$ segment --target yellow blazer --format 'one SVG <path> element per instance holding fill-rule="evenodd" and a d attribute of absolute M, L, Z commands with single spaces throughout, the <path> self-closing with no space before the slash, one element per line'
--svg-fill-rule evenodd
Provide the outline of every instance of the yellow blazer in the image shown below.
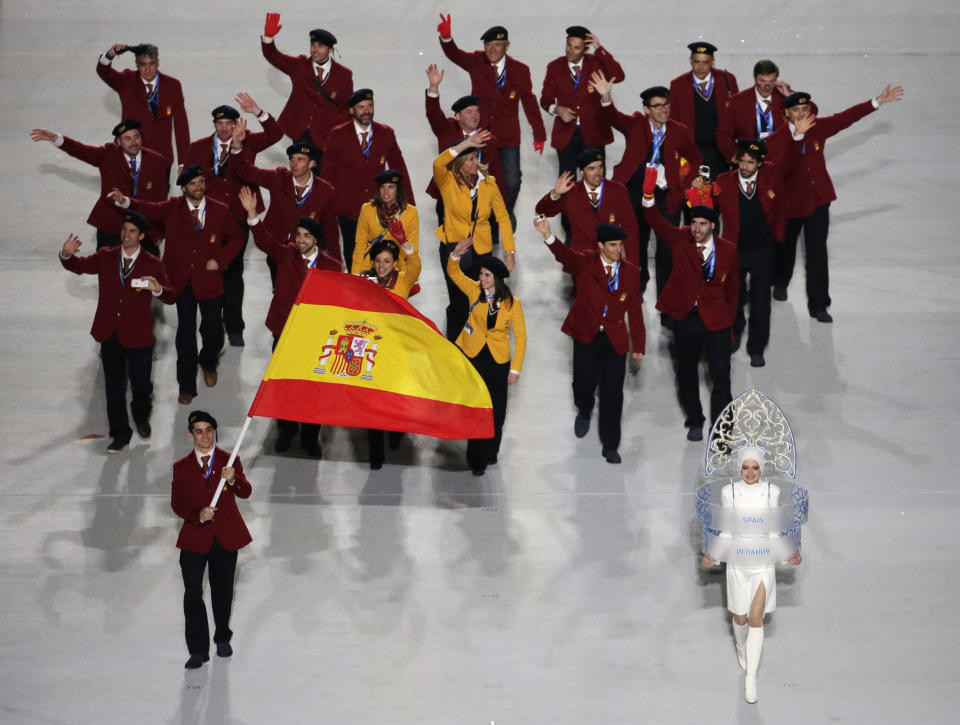
<path fill-rule="evenodd" d="M 401 251 L 396 268 L 398 275 L 395 283 L 392 288 L 388 287 L 387 289 L 397 295 L 404 299 L 408 299 L 412 287 L 417 283 L 419 275 L 421 271 L 421 261 L 416 251 L 407 255 L 401 246 Z M 370 278 L 374 283 L 378 283 L 376 276 Z M 401 262 L 403 262 L 403 268 L 401 268 Z"/>
<path fill-rule="evenodd" d="M 474 358 L 487 345 L 495 362 L 502 363 L 510 361 L 509 330 L 513 328 L 514 342 L 514 356 L 510 368 L 520 373 L 525 352 L 526 335 L 521 300 L 515 296 L 512 303 L 506 302 L 502 303 L 498 311 L 495 327 L 487 329 L 488 306 L 482 298 L 483 293 L 479 282 L 470 279 L 461 271 L 459 259 L 455 259 L 451 256 L 448 261 L 447 272 L 459 289 L 464 292 L 471 304 L 471 308 L 467 323 L 455 342 L 468 357 Z"/>
<path fill-rule="evenodd" d="M 455 244 L 473 234 L 473 248 L 478 255 L 492 252 L 492 235 L 488 219 L 493 212 L 500 229 L 500 237 L 504 251 L 516 251 L 511 223 L 504 202 L 494 178 L 486 175 L 479 185 L 477 205 L 477 219 L 475 224 L 471 217 L 472 201 L 470 190 L 458 182 L 447 166 L 456 156 L 448 149 L 434 159 L 433 170 L 434 180 L 440 192 L 444 207 L 444 224 L 436 230 L 435 234 L 442 241 L 449 244 Z"/>
<path fill-rule="evenodd" d="M 362 205 L 357 225 L 355 239 L 355 246 L 350 271 L 354 274 L 360 274 L 372 266 L 372 261 L 366 256 L 372 241 L 383 235 L 383 239 L 396 240 L 385 227 L 381 226 L 377 211 L 371 201 Z M 417 208 L 408 204 L 401 213 L 399 217 L 408 241 L 412 243 L 415 251 L 418 251 L 419 237 L 419 224 Z"/>

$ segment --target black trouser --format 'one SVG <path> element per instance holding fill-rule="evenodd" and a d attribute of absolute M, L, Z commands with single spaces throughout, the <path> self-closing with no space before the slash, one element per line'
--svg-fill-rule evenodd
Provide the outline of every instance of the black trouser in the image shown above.
<path fill-rule="evenodd" d="M 352 262 L 355 246 L 356 232 L 358 221 L 344 216 L 338 216 L 338 221 L 342 239 L 342 250 L 344 262 L 348 270 L 352 270 Z"/>
<path fill-rule="evenodd" d="M 498 148 L 501 166 L 503 172 L 506 195 L 504 202 L 510 218 L 513 231 L 516 231 L 517 224 L 514 209 L 520 190 L 522 176 L 520 166 L 520 159 L 519 146 Z"/>
<path fill-rule="evenodd" d="M 623 402 L 623 385 L 626 367 L 626 355 L 617 353 L 604 331 L 599 331 L 592 342 L 588 343 L 573 340 L 573 389 L 574 401 L 579 413 L 589 418 L 592 412 L 597 391 L 599 392 L 598 432 L 603 451 L 618 450 L 621 438 L 621 421 Z"/>
<path fill-rule="evenodd" d="M 648 255 L 648 246 L 651 229 L 645 218 L 642 203 L 642 186 L 637 186 L 632 178 L 628 190 L 638 224 L 639 244 L 639 258 L 637 262 L 641 269 L 641 285 L 644 292 L 650 277 Z M 672 270 L 672 257 L 669 246 L 665 240 L 656 234 L 655 266 L 657 298 L 662 291 Z M 674 214 L 668 214 L 666 210 L 667 191 L 657 187 L 655 194 L 655 202 L 657 207 L 668 222 L 677 227 L 680 223 L 680 213 Z"/>
<path fill-rule="evenodd" d="M 244 294 L 244 282 L 243 278 L 244 266 L 244 258 L 249 238 L 249 228 L 244 220 L 236 220 L 243 235 L 243 242 L 241 250 L 238 254 L 228 265 L 223 273 L 224 294 L 223 299 L 223 321 L 225 330 L 228 335 L 242 332 L 246 328 L 242 315 L 242 306 Z"/>
<path fill-rule="evenodd" d="M 829 226 L 829 203 L 817 207 L 810 216 L 800 218 L 788 219 L 786 229 L 784 244 L 778 245 L 773 286 L 786 288 L 790 283 L 794 268 L 799 235 L 802 230 L 804 237 L 806 281 L 808 310 L 812 314 L 830 307 L 828 268 L 827 241 Z"/>
<path fill-rule="evenodd" d="M 578 124 L 570 141 L 566 147 L 562 149 L 557 149 L 558 163 L 558 177 L 565 172 L 571 173 L 576 181 L 578 168 L 577 159 L 579 155 L 585 147 L 582 137 L 580 128 Z M 561 223 L 565 236 L 565 243 L 569 246 L 571 239 L 571 228 L 569 220 L 565 214 L 561 213 Z"/>
<path fill-rule="evenodd" d="M 486 344 L 477 355 L 469 359 L 487 386 L 492 402 L 494 430 L 494 437 L 483 439 L 469 439 L 467 449 L 467 461 L 471 468 L 483 468 L 495 459 L 499 452 L 506 412 L 508 379 L 510 367 L 509 361 L 498 363 L 494 360 Z"/>
<path fill-rule="evenodd" d="M 701 427 L 705 421 L 699 395 L 699 364 L 705 350 L 709 373 L 712 382 L 711 403 L 711 421 L 715 421 L 726 405 L 731 401 L 730 362 L 732 345 L 730 328 L 713 331 L 706 329 L 695 306 L 687 317 L 674 323 L 674 332 L 677 349 L 677 379 L 679 399 L 685 415 L 685 427 Z"/>
<path fill-rule="evenodd" d="M 277 419 L 278 429 L 284 434 L 291 436 L 295 436 L 299 429 L 300 432 L 300 440 L 301 446 L 306 446 L 313 443 L 318 443 L 321 429 L 321 424 L 305 423 L 300 423 L 296 421 Z M 275 350 L 279 337 L 273 336 L 272 350 Z"/>
<path fill-rule="evenodd" d="M 178 324 L 175 341 L 177 356 L 177 377 L 180 394 L 197 395 L 197 385 L 196 381 L 198 365 L 207 371 L 216 372 L 218 366 L 220 352 L 224 342 L 224 332 L 222 318 L 223 297 L 206 300 L 197 300 L 188 281 L 186 288 L 181 292 L 176 301 Z M 199 306 L 201 316 L 199 332 L 202 344 L 198 354 L 197 337 L 197 310 Z"/>
<path fill-rule="evenodd" d="M 101 357 L 104 376 L 110 438 L 129 442 L 132 436 L 132 431 L 126 409 L 126 387 L 129 378 L 131 392 L 131 411 L 134 421 L 138 423 L 148 422 L 152 409 L 152 397 L 153 387 L 151 378 L 153 347 L 126 348 L 121 345 L 115 334 L 101 344 Z"/>
<path fill-rule="evenodd" d="M 734 329 L 735 335 L 740 336 L 747 327 L 747 321 L 744 308 L 748 303 L 750 310 L 747 346 L 745 346 L 749 355 L 762 354 L 769 341 L 771 308 L 771 290 L 775 250 L 772 243 L 761 246 L 738 249 L 739 271 L 739 292 L 738 309 Z M 749 274 L 749 286 L 746 282 Z"/>
<path fill-rule="evenodd" d="M 209 628 L 206 608 L 203 598 L 203 572 L 209 562 L 208 574 L 215 631 L 213 639 L 214 643 L 229 642 L 232 636 L 229 626 L 233 597 L 235 573 L 238 555 L 236 551 L 227 551 L 215 537 L 210 549 L 205 555 L 181 549 L 180 564 L 184 586 L 183 606 L 185 619 L 185 638 L 189 654 L 207 655 L 209 650 Z"/>
<path fill-rule="evenodd" d="M 469 315 L 470 304 L 466 295 L 460 290 L 449 276 L 447 270 L 447 264 L 451 253 L 455 245 L 441 242 L 439 246 L 439 257 L 448 293 L 449 303 L 446 309 L 446 337 L 451 341 L 455 341 L 459 335 Z M 465 275 L 473 279 L 477 278 L 480 270 L 472 270 L 472 254 L 468 254 L 461 258 L 461 269 Z"/>

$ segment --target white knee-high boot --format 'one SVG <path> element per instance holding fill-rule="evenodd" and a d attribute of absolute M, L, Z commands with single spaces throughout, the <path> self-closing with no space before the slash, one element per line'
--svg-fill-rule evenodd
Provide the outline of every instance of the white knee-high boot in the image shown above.
<path fill-rule="evenodd" d="M 745 644 L 746 655 L 745 700 L 749 703 L 757 703 L 757 671 L 762 651 L 764 636 L 764 631 L 762 627 L 749 627 Z"/>
<path fill-rule="evenodd" d="M 741 670 L 746 671 L 746 659 L 745 644 L 748 632 L 748 626 L 746 623 L 742 624 L 738 624 L 734 621 L 732 624 L 734 633 L 737 658 Z"/>

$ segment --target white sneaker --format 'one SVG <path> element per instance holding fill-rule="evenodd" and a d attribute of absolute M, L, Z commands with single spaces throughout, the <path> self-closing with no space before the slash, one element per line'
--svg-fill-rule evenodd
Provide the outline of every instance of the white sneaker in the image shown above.
<path fill-rule="evenodd" d="M 736 643 L 736 653 L 739 666 L 742 671 L 746 673 L 746 657 L 745 646 L 744 644 Z"/>
<path fill-rule="evenodd" d="M 757 680 L 756 676 L 750 677 L 749 676 L 745 678 L 745 701 L 748 703 L 753 704 L 757 702 Z"/>

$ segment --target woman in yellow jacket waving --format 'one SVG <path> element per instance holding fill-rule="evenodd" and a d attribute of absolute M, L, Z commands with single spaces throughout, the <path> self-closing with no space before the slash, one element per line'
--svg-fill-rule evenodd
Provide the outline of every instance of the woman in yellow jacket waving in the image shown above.
<path fill-rule="evenodd" d="M 486 167 L 479 162 L 477 150 L 489 141 L 490 132 L 478 131 L 438 156 L 433 163 L 433 176 L 441 195 L 444 208 L 444 223 L 434 232 L 440 241 L 440 262 L 445 275 L 450 303 L 446 310 L 446 332 L 448 339 L 455 340 L 467 318 L 469 306 L 465 297 L 447 273 L 447 263 L 452 249 L 460 240 L 471 239 L 476 254 L 489 254 L 492 250 L 492 235 L 489 219 L 492 214 L 498 222 L 508 272 L 514 268 L 516 250 L 510 220 L 501 194 L 494 178 L 488 175 Z M 468 256 L 462 263 L 462 270 L 473 276 L 476 272 Z"/>
<path fill-rule="evenodd" d="M 486 384 L 492 400 L 494 424 L 494 437 L 486 439 L 472 439 L 468 442 L 467 459 L 474 475 L 483 475 L 487 465 L 496 464 L 501 440 L 507 401 L 507 387 L 517 382 L 522 366 L 525 350 L 526 336 L 521 301 L 513 296 L 504 279 L 509 276 L 508 266 L 502 261 L 488 253 L 475 258 L 474 267 L 479 270 L 479 281 L 470 280 L 460 269 L 461 259 L 472 246 L 470 238 L 460 241 L 451 251 L 446 270 L 449 276 L 469 301 L 468 318 L 455 342 L 469 358 Z M 509 332 L 512 328 L 514 337 L 514 356 L 511 364 Z"/>
<path fill-rule="evenodd" d="M 351 274 L 362 274 L 370 265 L 368 258 L 371 246 L 383 240 L 393 240 L 402 248 L 408 241 L 418 252 L 419 238 L 419 221 L 416 207 L 407 203 L 402 185 L 403 173 L 392 169 L 381 172 L 375 177 L 378 187 L 377 195 L 370 201 L 363 204 L 357 224 L 354 251 L 350 266 Z M 402 257 L 398 264 L 401 270 L 407 265 Z"/>

